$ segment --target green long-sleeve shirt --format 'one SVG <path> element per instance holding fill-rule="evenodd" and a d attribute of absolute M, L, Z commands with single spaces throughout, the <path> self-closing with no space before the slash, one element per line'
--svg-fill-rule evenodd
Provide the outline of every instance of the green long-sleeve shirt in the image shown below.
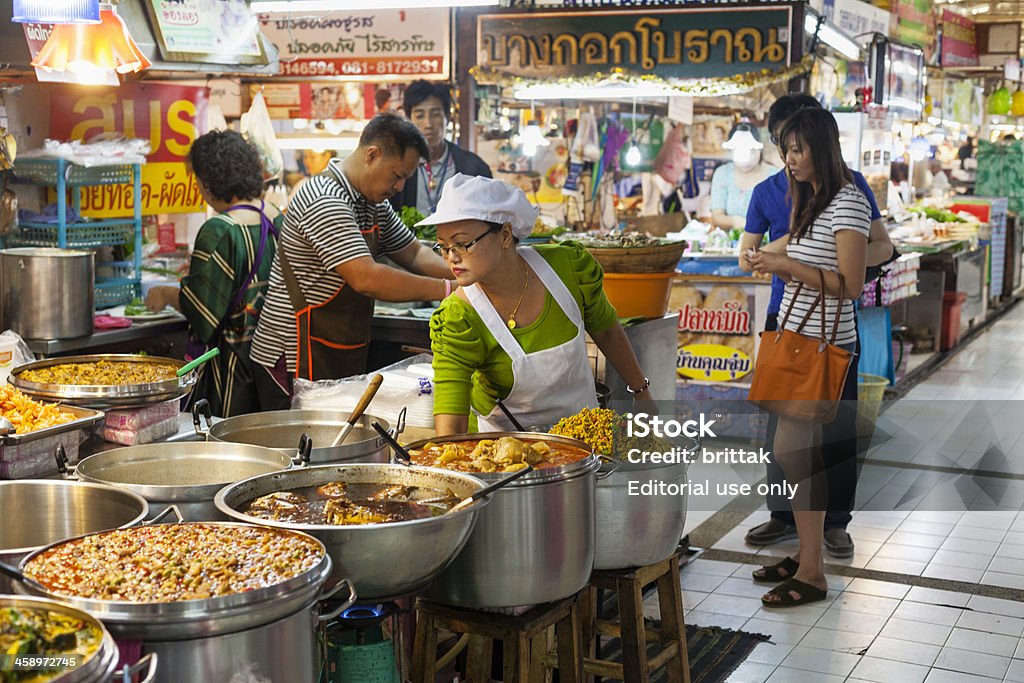
<path fill-rule="evenodd" d="M 507 397 L 513 386 L 512 362 L 471 304 L 456 296 L 449 296 L 431 317 L 430 326 L 434 375 L 434 414 L 469 415 L 471 407 L 484 416 L 492 411 L 498 399 Z M 616 323 L 617 315 L 603 291 L 603 270 L 588 251 L 577 242 L 564 242 L 556 245 L 539 245 L 534 248 L 549 264 L 565 284 L 582 312 L 585 329 L 591 333 L 604 331 Z M 576 335 L 577 329 L 547 291 L 543 312 L 532 324 L 514 329 L 511 333 L 528 354 L 565 344 Z"/>

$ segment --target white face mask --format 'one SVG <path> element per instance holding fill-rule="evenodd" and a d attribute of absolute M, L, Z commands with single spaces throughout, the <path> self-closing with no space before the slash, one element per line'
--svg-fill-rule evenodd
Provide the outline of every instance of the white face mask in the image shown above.
<path fill-rule="evenodd" d="M 761 158 L 761 151 L 756 149 L 743 148 L 739 148 L 732 151 L 732 160 L 735 165 L 740 171 L 747 172 L 754 170 L 760 164 Z"/>

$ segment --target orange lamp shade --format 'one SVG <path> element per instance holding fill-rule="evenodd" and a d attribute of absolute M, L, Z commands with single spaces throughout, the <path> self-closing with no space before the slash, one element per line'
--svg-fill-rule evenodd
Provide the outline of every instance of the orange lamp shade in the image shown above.
<path fill-rule="evenodd" d="M 56 24 L 49 38 L 32 63 L 33 66 L 48 71 L 66 71 L 85 76 L 113 71 L 121 74 L 140 71 L 150 67 L 151 63 L 140 50 L 132 38 L 126 26 L 111 5 L 101 5 L 100 24 Z"/>

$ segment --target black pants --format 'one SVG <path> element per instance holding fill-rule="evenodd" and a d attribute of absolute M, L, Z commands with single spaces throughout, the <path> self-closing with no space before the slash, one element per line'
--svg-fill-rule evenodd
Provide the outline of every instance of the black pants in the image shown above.
<path fill-rule="evenodd" d="M 828 487 L 828 503 L 824 529 L 846 528 L 852 518 L 851 513 L 855 500 L 858 471 L 857 462 L 857 438 L 856 427 L 859 342 L 858 337 L 856 351 L 843 387 L 842 400 L 835 421 L 822 425 L 822 459 L 826 467 L 826 479 Z M 778 490 L 785 477 L 782 469 L 774 460 L 774 437 L 778 422 L 777 416 L 770 414 L 767 428 L 765 448 L 771 452 L 767 469 L 767 481 L 772 490 Z M 794 520 L 789 500 L 783 495 L 770 495 L 765 498 L 772 517 L 793 526 Z M 777 314 L 768 314 L 765 326 L 766 331 L 777 331 L 778 323 Z"/>

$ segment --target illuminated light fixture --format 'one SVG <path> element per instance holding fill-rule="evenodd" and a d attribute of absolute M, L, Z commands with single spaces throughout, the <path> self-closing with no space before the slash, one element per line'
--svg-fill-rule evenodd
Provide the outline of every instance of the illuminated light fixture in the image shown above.
<path fill-rule="evenodd" d="M 99 0 L 14 0 L 12 21 L 19 23 L 74 24 L 100 24 L 100 5 Z"/>
<path fill-rule="evenodd" d="M 514 98 L 521 100 L 548 100 L 630 98 L 643 98 L 666 97 L 680 94 L 678 91 L 652 83 L 641 86 L 622 86 L 611 83 L 606 85 L 571 87 L 549 84 L 539 84 L 524 87 L 514 90 Z"/>
<path fill-rule="evenodd" d="M 329 150 L 335 150 L 341 152 L 352 152 L 358 147 L 358 137 L 350 136 L 304 135 L 279 135 L 276 139 L 278 148 L 282 150 L 301 150 L 310 149 L 317 152 L 323 152 Z"/>
<path fill-rule="evenodd" d="M 497 6 L 501 0 L 291 0 L 266 0 L 252 2 L 250 6 L 254 13 L 318 13 L 336 11 L 435 8 L 462 7 Z"/>
<path fill-rule="evenodd" d="M 519 143 L 522 147 L 523 154 L 527 156 L 534 156 L 540 147 L 546 147 L 550 145 L 550 141 L 544 136 L 539 126 L 535 123 L 529 123 L 523 130 L 519 137 Z"/>
<path fill-rule="evenodd" d="M 142 71 L 152 65 L 135 43 L 122 19 L 118 16 L 112 5 L 101 4 L 101 23 L 94 25 L 57 24 L 43 47 L 32 62 L 32 66 L 48 72 L 71 72 L 80 78 L 83 83 L 100 83 L 104 75 L 112 71 L 122 74 Z"/>
<path fill-rule="evenodd" d="M 861 46 L 835 26 L 827 21 L 824 17 L 820 17 L 811 12 L 806 12 L 805 17 L 804 28 L 806 33 L 816 36 L 825 44 L 831 47 L 849 60 L 860 60 Z"/>

